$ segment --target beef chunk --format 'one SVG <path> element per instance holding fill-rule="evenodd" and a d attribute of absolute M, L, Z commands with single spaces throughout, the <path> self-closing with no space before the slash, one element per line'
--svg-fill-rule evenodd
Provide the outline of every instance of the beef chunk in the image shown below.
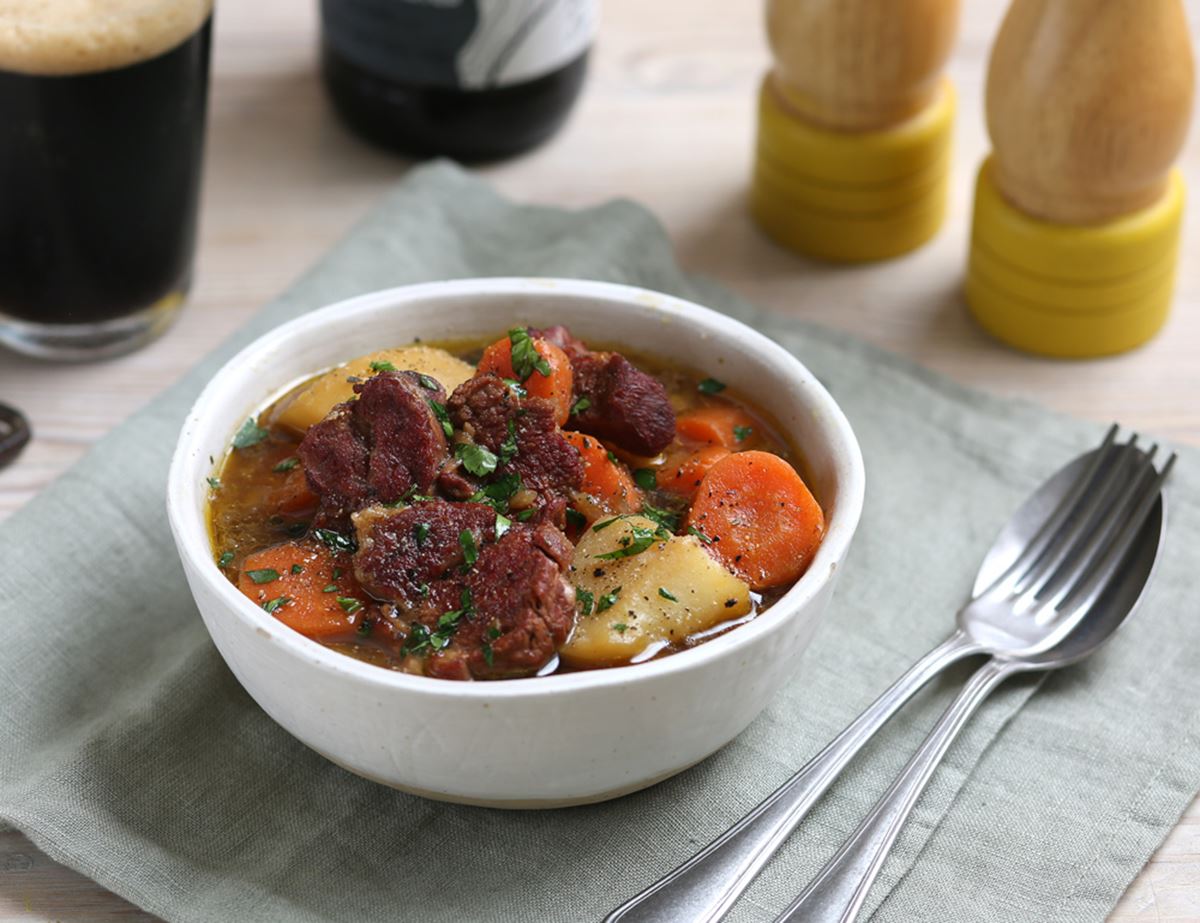
<path fill-rule="evenodd" d="M 430 401 L 445 401 L 444 390 L 427 388 L 415 372 L 384 371 L 355 386 L 358 399 L 337 405 L 324 420 L 310 428 L 298 450 L 311 489 L 322 499 L 318 521 L 323 524 L 344 523 L 349 514 L 374 501 L 393 502 L 411 491 L 428 494 L 448 454 L 447 440 Z"/>
<path fill-rule="evenodd" d="M 523 489 L 532 492 L 531 505 L 565 510 L 565 504 L 557 502 L 582 485 L 583 465 L 580 455 L 563 437 L 556 423 L 553 405 L 544 399 L 533 397 L 519 399 L 513 390 L 497 376 L 488 374 L 473 378 L 458 387 L 448 401 L 448 411 L 454 425 L 477 443 L 486 447 L 501 458 L 511 455 L 498 469 L 492 480 L 511 474 L 519 475 Z M 515 456 L 504 449 L 516 445 Z"/>
<path fill-rule="evenodd" d="M 618 353 L 592 353 L 572 357 L 575 394 L 588 399 L 590 406 L 573 417 L 576 427 L 581 431 L 611 442 L 630 452 L 644 456 L 656 455 L 670 444 L 675 435 L 675 416 L 663 384 L 655 378 L 639 369 Z"/>
<path fill-rule="evenodd" d="M 456 503 L 434 500 L 421 502 L 403 509 L 371 507 L 355 515 L 354 519 L 358 540 L 358 550 L 354 557 L 355 574 L 362 586 L 375 598 L 392 602 L 414 612 L 434 607 L 439 615 L 442 610 L 441 582 L 457 573 L 464 563 L 463 532 L 470 532 L 476 550 L 494 539 L 496 512 L 491 507 L 477 503 Z"/>
<path fill-rule="evenodd" d="M 567 327 L 560 324 L 542 329 L 532 329 L 528 331 L 531 338 L 543 339 L 558 347 L 564 351 L 573 362 L 578 357 L 591 354 L 584 342 L 573 336 Z"/>

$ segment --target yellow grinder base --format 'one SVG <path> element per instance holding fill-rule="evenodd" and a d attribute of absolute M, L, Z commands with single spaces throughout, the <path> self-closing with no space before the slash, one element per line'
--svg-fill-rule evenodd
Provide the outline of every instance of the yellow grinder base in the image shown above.
<path fill-rule="evenodd" d="M 1057 357 L 1084 358 L 1120 353 L 1142 344 L 1154 336 L 1166 320 L 1172 299 L 1185 192 L 1182 176 L 1174 170 L 1162 199 L 1141 211 L 1095 226 L 1068 226 L 1037 220 L 1016 209 L 1001 195 L 992 178 L 989 159 L 983 164 L 977 181 L 966 296 L 971 311 L 985 330 L 1004 342 L 1024 351 Z"/>
<path fill-rule="evenodd" d="M 859 262 L 886 259 L 908 252 L 929 240 L 941 226 L 945 213 L 955 101 L 952 85 L 944 80 L 933 103 L 908 121 L 884 131 L 859 133 L 831 131 L 809 124 L 784 107 L 768 73 L 761 87 L 759 101 L 759 131 L 750 199 L 751 214 L 774 240 L 803 254 L 835 262 Z"/>

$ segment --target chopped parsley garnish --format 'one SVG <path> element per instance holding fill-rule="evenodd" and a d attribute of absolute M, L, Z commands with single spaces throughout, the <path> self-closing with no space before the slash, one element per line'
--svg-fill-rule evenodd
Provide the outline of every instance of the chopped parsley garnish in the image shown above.
<path fill-rule="evenodd" d="M 623 635 L 628 629 L 628 625 L 624 623 L 615 623 L 611 626 L 614 630 Z"/>
<path fill-rule="evenodd" d="M 464 569 L 468 569 L 475 564 L 478 558 L 478 550 L 476 542 L 473 535 L 470 530 L 465 529 L 460 532 L 459 539 L 459 543 L 462 549 L 464 558 Z"/>
<path fill-rule="evenodd" d="M 225 568 L 232 564 L 235 557 L 234 552 L 227 550 L 221 554 L 218 560 L 218 566 L 221 568 Z"/>
<path fill-rule="evenodd" d="M 656 470 L 649 468 L 640 468 L 634 470 L 633 474 L 634 480 L 638 487 L 644 490 L 649 491 L 655 490 L 657 486 Z"/>
<path fill-rule="evenodd" d="M 489 640 L 494 640 L 500 637 L 502 632 L 501 631 L 498 620 L 494 620 L 492 625 L 488 627 L 487 636 Z"/>
<path fill-rule="evenodd" d="M 470 589 L 464 586 L 460 594 L 460 608 L 446 612 L 439 617 L 436 630 L 428 636 L 430 645 L 436 650 L 442 650 L 448 645 L 463 617 L 470 618 L 475 614 Z"/>
<path fill-rule="evenodd" d="M 427 598 L 430 591 L 428 583 L 422 583 L 417 589 L 418 595 L 422 598 Z"/>
<path fill-rule="evenodd" d="M 495 537 L 497 541 L 512 528 L 513 523 L 511 519 L 497 511 L 495 523 Z"/>
<path fill-rule="evenodd" d="M 501 444 L 499 448 L 499 464 L 505 464 L 518 454 L 518 446 L 516 436 L 515 424 L 511 418 L 507 423 L 507 429 L 508 433 L 505 439 Z"/>
<path fill-rule="evenodd" d="M 337 592 L 339 588 L 336 583 L 329 583 L 322 589 L 322 593 L 328 593 Z"/>
<path fill-rule="evenodd" d="M 592 532 L 598 532 L 619 521 L 621 517 L 620 516 L 597 522 L 592 528 Z"/>
<path fill-rule="evenodd" d="M 342 575 L 342 569 L 338 567 L 334 567 L 332 570 L 332 576 L 335 580 L 339 579 Z"/>
<path fill-rule="evenodd" d="M 295 456 L 291 456 L 281 461 L 274 466 L 271 471 L 278 473 L 284 473 L 296 468 L 299 463 L 299 459 Z"/>
<path fill-rule="evenodd" d="M 511 349 L 511 361 L 515 375 L 521 382 L 525 382 L 535 371 L 545 377 L 550 377 L 551 369 L 547 360 L 538 353 L 534 343 L 527 330 L 520 328 L 511 328 L 508 333 Z"/>
<path fill-rule="evenodd" d="M 220 489 L 221 485 L 221 480 L 216 477 L 207 477 L 206 481 L 210 488 L 214 490 Z"/>
<path fill-rule="evenodd" d="M 696 537 L 704 544 L 712 544 L 715 540 L 694 526 L 688 526 L 687 533 Z"/>
<path fill-rule="evenodd" d="M 427 627 L 417 621 L 410 625 L 410 630 L 401 649 L 402 653 L 417 653 L 430 646 L 430 633 Z"/>
<path fill-rule="evenodd" d="M 531 507 L 520 511 L 516 514 L 516 519 L 522 522 L 526 522 L 531 519 L 536 512 L 535 508 Z"/>
<path fill-rule="evenodd" d="M 361 636 L 365 636 L 369 635 L 374 623 L 373 619 L 369 618 L 362 619 L 357 628 L 357 633 Z"/>
<path fill-rule="evenodd" d="M 413 527 L 414 540 L 418 546 L 422 546 L 426 540 L 431 530 L 430 524 L 426 522 L 418 522 Z"/>
<path fill-rule="evenodd" d="M 587 519 L 585 515 L 573 507 L 568 507 L 565 512 L 566 519 L 568 524 L 582 529 L 586 527 L 587 523 Z"/>
<path fill-rule="evenodd" d="M 370 369 L 375 372 L 390 371 L 395 371 L 397 370 L 394 364 L 386 360 L 375 360 L 370 362 Z"/>
<path fill-rule="evenodd" d="M 358 599 L 351 597 L 339 596 L 335 598 L 339 606 L 348 614 L 353 615 L 362 609 L 362 604 Z"/>
<path fill-rule="evenodd" d="M 469 473 L 481 477 L 489 475 L 495 471 L 498 463 L 497 456 L 484 446 L 477 444 L 464 442 L 455 446 L 454 454 L 458 458 Z"/>
<path fill-rule="evenodd" d="M 623 588 L 619 586 L 611 591 L 599 597 L 596 604 L 595 610 L 598 614 L 610 608 L 616 603 L 618 596 Z"/>
<path fill-rule="evenodd" d="M 482 645 L 482 655 L 488 667 L 493 667 L 494 656 L 491 644 L 485 641 Z"/>
<path fill-rule="evenodd" d="M 249 570 L 245 572 L 254 584 L 263 584 L 275 581 L 279 579 L 280 575 L 278 571 L 274 569 L 266 568 L 268 569 L 259 569 Z"/>
<path fill-rule="evenodd" d="M 502 476 L 492 483 L 484 487 L 470 498 L 470 502 L 487 503 L 499 512 L 507 512 L 509 502 L 514 495 L 521 489 L 522 485 L 519 475 L 511 472 Z"/>
<path fill-rule="evenodd" d="M 722 391 L 726 388 L 726 384 L 714 378 L 708 377 L 698 383 L 698 390 L 705 395 L 714 395 Z"/>
<path fill-rule="evenodd" d="M 436 418 L 439 422 L 446 437 L 449 438 L 453 436 L 453 426 L 450 420 L 448 412 L 445 406 L 439 402 L 431 400 L 428 403 Z"/>
<path fill-rule="evenodd" d="M 298 563 L 291 565 L 290 573 L 294 574 L 298 574 L 302 573 L 304 569 L 302 565 Z"/>
<path fill-rule="evenodd" d="M 585 616 L 590 615 L 593 608 L 594 597 L 592 592 L 581 588 L 576 588 L 576 598 L 577 604 Z"/>
<path fill-rule="evenodd" d="M 606 455 L 607 459 L 614 464 L 618 462 L 617 456 L 611 450 L 607 450 Z"/>
<path fill-rule="evenodd" d="M 439 391 L 441 387 L 439 382 L 430 376 L 425 374 L 418 374 L 418 381 L 421 386 L 427 390 L 434 391 Z"/>
<path fill-rule="evenodd" d="M 528 393 L 525 387 L 517 380 L 510 378 L 502 378 L 502 381 L 512 389 L 520 400 L 527 397 Z"/>
<path fill-rule="evenodd" d="M 313 531 L 313 536 L 333 551 L 353 552 L 357 550 L 357 545 L 354 538 L 329 529 L 318 528 Z"/>
<path fill-rule="evenodd" d="M 250 417 L 244 423 L 232 440 L 233 449 L 243 449 L 258 444 L 267 438 L 269 431 L 258 426 L 254 418 Z"/>
<path fill-rule="evenodd" d="M 273 613 L 282 606 L 292 601 L 290 597 L 286 596 L 281 596 L 262 603 L 262 608 L 269 613 Z"/>
<path fill-rule="evenodd" d="M 582 413 L 591 407 L 591 400 L 586 396 L 580 396 L 572 405 L 570 409 L 569 414 L 573 416 Z"/>
<path fill-rule="evenodd" d="M 647 550 L 655 541 L 668 539 L 670 535 L 663 527 L 659 526 L 653 529 L 635 525 L 631 527 L 630 535 L 624 536 L 620 541 L 621 547 L 612 551 L 593 556 L 602 560 L 615 560 L 633 556 Z"/>
<path fill-rule="evenodd" d="M 650 504 L 644 504 L 641 515 L 655 522 L 667 531 L 674 532 L 679 528 L 681 515 L 679 512 L 654 506 Z"/>
<path fill-rule="evenodd" d="M 738 443 L 744 441 L 754 433 L 754 428 L 750 426 L 734 426 L 733 429 L 734 438 Z"/>
<path fill-rule="evenodd" d="M 664 587 L 658 587 L 658 595 L 663 598 L 674 602 L 678 602 L 678 598 Z"/>

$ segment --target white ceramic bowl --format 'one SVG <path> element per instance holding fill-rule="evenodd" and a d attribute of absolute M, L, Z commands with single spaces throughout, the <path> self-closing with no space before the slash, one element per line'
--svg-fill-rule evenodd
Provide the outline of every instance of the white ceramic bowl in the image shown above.
<path fill-rule="evenodd" d="M 427 797 L 513 808 L 560 806 L 608 799 L 651 785 L 709 756 L 747 727 L 782 685 L 794 678 L 827 602 L 858 522 L 864 493 L 864 466 L 852 429 L 833 399 L 799 361 L 777 345 L 739 322 L 686 301 L 642 289 L 584 281 L 547 279 L 479 279 L 418 285 L 368 294 L 316 311 L 270 332 L 243 350 L 215 375 L 184 422 L 169 476 L 168 515 L 189 584 L 209 632 L 233 674 L 266 712 L 294 736 L 331 760 L 367 778 Z M 241 594 L 215 566 L 205 521 L 206 478 L 245 418 L 304 377 L 374 349 L 413 341 L 495 336 L 517 323 L 540 326 L 563 323 L 584 340 L 624 344 L 715 376 L 752 398 L 777 421 L 806 458 L 812 488 L 827 514 L 828 532 L 807 573 L 774 606 L 748 624 L 687 651 L 643 664 L 588 672 L 492 682 L 452 682 L 393 672 L 338 654 L 292 631 Z"/>

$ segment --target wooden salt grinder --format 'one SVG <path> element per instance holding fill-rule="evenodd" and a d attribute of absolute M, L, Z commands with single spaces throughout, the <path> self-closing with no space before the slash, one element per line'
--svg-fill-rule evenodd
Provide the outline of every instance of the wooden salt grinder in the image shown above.
<path fill-rule="evenodd" d="M 987 121 L 994 149 L 978 176 L 966 293 L 969 305 L 981 324 L 998 338 L 1023 350 L 1057 356 L 1088 357 L 1124 351 L 1150 339 L 1165 322 L 1172 296 L 1184 197 L 1183 179 L 1172 166 L 1184 142 L 1191 114 L 1194 76 L 1188 25 L 1181 0 L 1013 0 L 992 52 L 987 83 Z"/>
<path fill-rule="evenodd" d="M 751 192 L 751 212 L 760 224 L 777 241 L 802 253 L 834 261 L 868 261 L 897 256 L 926 242 L 938 230 L 944 216 L 954 110 L 954 90 L 941 73 L 956 33 L 960 0 L 767 0 L 767 30 L 775 65 L 760 87 L 757 153 Z"/>

